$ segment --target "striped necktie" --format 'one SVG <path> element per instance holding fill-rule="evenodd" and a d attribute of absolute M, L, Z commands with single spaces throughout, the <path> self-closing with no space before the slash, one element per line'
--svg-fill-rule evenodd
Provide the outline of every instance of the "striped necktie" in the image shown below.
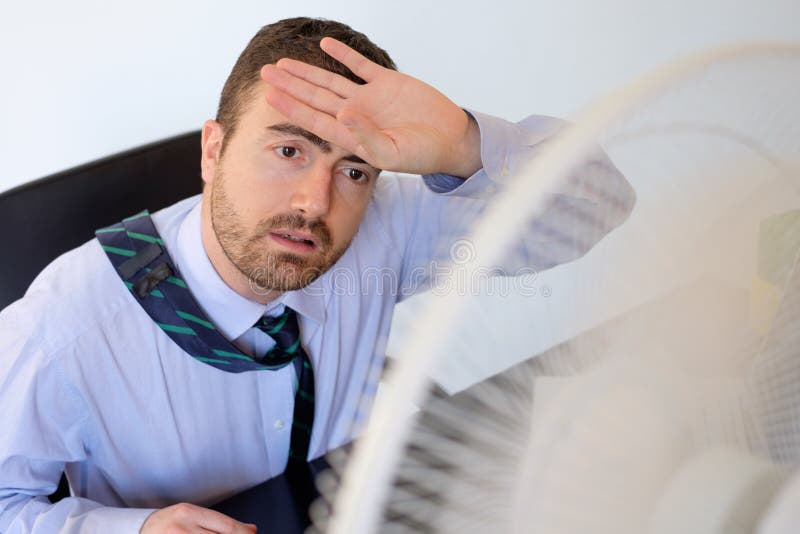
<path fill-rule="evenodd" d="M 265 365 L 274 366 L 276 370 L 294 362 L 296 373 L 294 412 L 291 432 L 289 456 L 289 467 L 298 462 L 305 463 L 308 455 L 314 416 L 314 380 L 312 364 L 301 344 L 299 328 L 295 311 L 288 307 L 278 317 L 262 317 L 254 326 L 269 336 L 277 343 L 261 360 Z"/>

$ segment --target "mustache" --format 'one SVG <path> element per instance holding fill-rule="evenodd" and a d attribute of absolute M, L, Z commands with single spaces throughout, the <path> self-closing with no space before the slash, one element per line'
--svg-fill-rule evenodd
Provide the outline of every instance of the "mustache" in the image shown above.
<path fill-rule="evenodd" d="M 328 249 L 332 244 L 332 238 L 331 233 L 326 223 L 318 220 L 309 222 L 302 216 L 298 214 L 280 214 L 260 222 L 256 228 L 256 235 L 263 236 L 275 229 L 301 230 L 306 231 L 314 236 L 316 242 L 324 249 Z"/>

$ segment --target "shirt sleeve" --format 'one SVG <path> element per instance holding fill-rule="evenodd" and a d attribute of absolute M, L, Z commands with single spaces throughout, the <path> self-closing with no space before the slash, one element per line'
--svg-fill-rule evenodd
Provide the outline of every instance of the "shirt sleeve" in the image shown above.
<path fill-rule="evenodd" d="M 0 408 L 3 430 L 0 434 L 0 530 L 3 534 L 102 533 L 138 533 L 143 522 L 153 510 L 114 508 L 83 498 L 69 497 L 54 504 L 46 497 L 55 490 L 66 464 L 84 460 L 91 446 L 91 438 L 83 401 L 76 390 L 69 385 L 57 360 L 48 356 L 37 344 L 30 332 L 30 320 L 20 319 L 13 304 L 0 314 Z"/>
<path fill-rule="evenodd" d="M 516 124 L 470 110 L 480 129 L 483 168 L 467 179 L 441 174 L 424 175 L 421 181 L 401 180 L 398 187 L 400 210 L 407 214 L 393 218 L 393 223 L 403 227 L 390 230 L 403 253 L 399 299 L 429 288 L 450 271 L 447 266 L 460 263 L 477 253 L 464 238 L 482 214 L 489 200 L 499 192 L 538 156 L 548 141 L 569 123 L 562 120 L 545 116 L 530 116 Z M 532 274 L 581 257 L 606 235 L 627 219 L 635 203 L 635 191 L 602 149 L 598 146 L 546 200 L 544 210 L 523 229 L 501 229 L 519 233 L 518 246 L 496 265 L 482 267 L 496 275 Z"/>

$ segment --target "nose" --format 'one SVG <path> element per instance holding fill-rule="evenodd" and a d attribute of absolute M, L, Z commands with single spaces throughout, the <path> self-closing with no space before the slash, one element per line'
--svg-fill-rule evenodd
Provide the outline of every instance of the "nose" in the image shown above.
<path fill-rule="evenodd" d="M 298 179 L 290 200 L 290 206 L 293 211 L 302 214 L 309 219 L 317 219 L 323 217 L 328 211 L 330 207 L 331 183 L 331 169 L 323 165 L 316 165 Z"/>

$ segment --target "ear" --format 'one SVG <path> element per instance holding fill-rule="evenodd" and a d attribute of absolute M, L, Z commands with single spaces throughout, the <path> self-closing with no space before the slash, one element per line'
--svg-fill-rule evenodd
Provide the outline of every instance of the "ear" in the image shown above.
<path fill-rule="evenodd" d="M 207 184 L 212 183 L 215 177 L 217 167 L 221 156 L 222 144 L 224 136 L 223 128 L 221 124 L 213 120 L 207 120 L 204 124 L 202 129 L 201 144 L 201 173 L 203 181 Z"/>

